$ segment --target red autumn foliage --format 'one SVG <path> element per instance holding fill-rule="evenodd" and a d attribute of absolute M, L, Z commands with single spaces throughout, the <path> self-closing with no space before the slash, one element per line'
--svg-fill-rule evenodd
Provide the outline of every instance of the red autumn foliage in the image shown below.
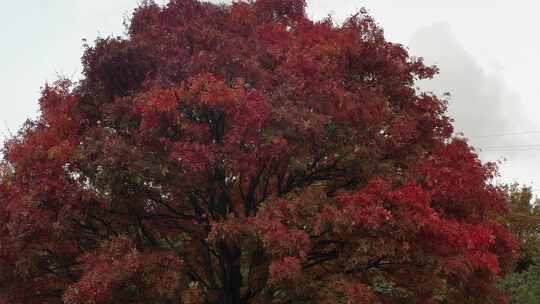
<path fill-rule="evenodd" d="M 491 303 L 503 299 L 493 284 L 513 257 L 517 243 L 500 219 L 506 211 L 505 193 L 490 183 L 496 172 L 494 165 L 482 165 L 467 142 L 453 137 L 445 102 L 414 87 L 417 80 L 433 77 L 437 70 L 410 56 L 403 46 L 386 41 L 379 26 L 363 10 L 338 26 L 330 19 L 315 22 L 306 17 L 304 0 L 263 0 L 217 5 L 190 0 L 172 0 L 164 7 L 145 1 L 134 11 L 126 38 L 104 38 L 87 47 L 83 57 L 84 77 L 78 84 L 63 80 L 44 88 L 40 100 L 41 114 L 6 143 L 0 178 L 0 303 L 224 303 Z"/>

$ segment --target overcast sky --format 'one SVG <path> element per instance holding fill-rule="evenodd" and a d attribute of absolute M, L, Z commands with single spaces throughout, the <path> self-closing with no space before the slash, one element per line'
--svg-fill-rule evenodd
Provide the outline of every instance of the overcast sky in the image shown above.
<path fill-rule="evenodd" d="M 308 0 L 308 14 L 316 20 L 331 14 L 337 20 L 342 20 L 365 6 L 384 29 L 388 40 L 406 45 L 412 55 L 423 57 L 427 63 L 439 65 L 440 74 L 436 79 L 419 84 L 422 88 L 441 94 L 447 92 L 451 93 L 449 111 L 455 122 L 456 129 L 470 139 L 484 161 L 502 161 L 500 168 L 502 182 L 518 181 L 533 186 L 540 194 L 540 173 L 536 166 L 540 161 L 540 121 L 536 118 L 540 108 L 540 85 L 536 84 L 540 67 L 540 42 L 533 30 L 540 28 L 540 20 L 537 16 L 538 6 L 535 1 L 525 0 L 506 1 L 490 0 L 455 0 L 451 1 L 423 0 Z M 40 88 L 47 81 L 53 81 L 60 75 L 76 78 L 81 70 L 82 39 L 94 40 L 97 36 L 120 35 L 124 33 L 123 21 L 137 4 L 138 0 L 47 0 L 13 1 L 2 0 L 0 15 L 0 134 L 4 138 L 17 130 L 27 118 L 36 116 Z"/>

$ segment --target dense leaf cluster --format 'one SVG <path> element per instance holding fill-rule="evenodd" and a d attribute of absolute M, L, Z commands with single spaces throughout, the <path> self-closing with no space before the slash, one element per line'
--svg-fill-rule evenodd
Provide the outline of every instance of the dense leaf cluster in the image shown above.
<path fill-rule="evenodd" d="M 518 184 L 512 184 L 505 187 L 508 193 L 509 211 L 505 217 L 509 227 L 517 237 L 519 242 L 519 255 L 513 264 L 512 271 L 499 281 L 499 285 L 508 295 L 508 303 L 513 304 L 531 304 L 540 302 L 540 207 L 540 202 L 537 198 L 533 198 L 532 187 L 522 186 Z"/>

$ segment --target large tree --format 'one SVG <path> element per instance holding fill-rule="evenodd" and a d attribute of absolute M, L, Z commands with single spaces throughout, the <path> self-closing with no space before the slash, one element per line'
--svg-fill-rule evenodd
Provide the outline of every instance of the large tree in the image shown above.
<path fill-rule="evenodd" d="M 145 1 L 133 12 L 126 37 L 102 38 L 87 46 L 82 61 L 85 73 L 77 84 L 63 79 L 44 87 L 40 101 L 41 114 L 5 144 L 0 186 L 0 303 L 441 303 L 488 303 L 503 300 L 494 283 L 510 262 L 517 244 L 501 219 L 506 207 L 505 192 L 490 183 L 497 169 L 491 164 L 483 165 L 466 141 L 454 137 L 444 100 L 415 88 L 415 81 L 432 77 L 437 70 L 408 55 L 404 46 L 386 41 L 382 30 L 363 10 L 338 25 L 330 19 L 315 22 L 306 17 L 304 0 L 264 0 L 218 5 L 190 0 L 173 0 L 164 7 Z"/>

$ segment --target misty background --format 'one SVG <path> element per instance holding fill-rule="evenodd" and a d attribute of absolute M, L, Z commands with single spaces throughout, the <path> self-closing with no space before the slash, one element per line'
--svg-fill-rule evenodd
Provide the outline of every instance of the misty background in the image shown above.
<path fill-rule="evenodd" d="M 507 1 L 487 0 L 464 1 L 392 0 L 308 0 L 308 14 L 313 19 L 320 19 L 330 15 L 338 22 L 365 7 L 385 31 L 387 40 L 405 45 L 413 56 L 423 57 L 426 63 L 438 65 L 440 73 L 435 79 L 417 83 L 421 88 L 440 95 L 449 92 L 449 114 L 454 120 L 455 129 L 469 139 L 483 161 L 498 161 L 501 175 L 496 182 L 519 182 L 531 186 L 540 195 L 540 174 L 536 168 L 540 160 L 540 123 L 536 114 L 540 112 L 540 87 L 536 82 L 536 74 L 540 69 L 540 43 L 532 32 L 540 26 L 540 18 L 535 17 L 539 5 L 535 1 L 515 0 L 510 7 Z M 123 23 L 137 4 L 138 0 L 72 0 L 14 1 L 0 0 L 3 4 L 0 13 L 0 37 L 2 42 L 0 52 L 0 137 L 5 138 L 16 132 L 25 120 L 37 116 L 40 87 L 57 79 L 59 75 L 77 79 L 81 73 L 82 38 L 91 42 L 98 36 L 121 36 L 125 32 Z M 215 3 L 231 1 L 210 1 Z"/>

